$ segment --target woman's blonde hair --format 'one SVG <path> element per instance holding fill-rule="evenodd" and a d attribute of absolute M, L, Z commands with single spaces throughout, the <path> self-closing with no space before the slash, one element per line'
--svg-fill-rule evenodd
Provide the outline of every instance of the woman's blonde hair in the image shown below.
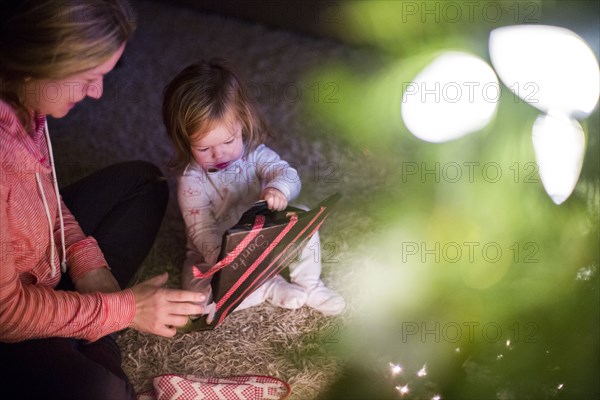
<path fill-rule="evenodd" d="M 14 106 L 24 125 L 28 125 L 30 120 L 23 102 L 21 92 L 25 81 L 31 79 L 62 79 L 97 66 L 109 58 L 130 38 L 135 28 L 134 14 L 127 0 L 3 0 L 0 9 L 0 98 Z"/>
<path fill-rule="evenodd" d="M 264 142 L 268 134 L 263 119 L 248 96 L 247 86 L 237 71 L 223 59 L 215 58 L 208 60 L 202 60 L 183 69 L 165 88 L 162 110 L 164 123 L 168 134 L 175 149 L 175 154 L 169 165 L 177 171 L 183 170 L 193 158 L 191 148 L 192 141 L 200 139 L 219 124 L 240 122 L 242 126 L 242 133 L 246 153 L 255 149 L 260 143 Z"/>

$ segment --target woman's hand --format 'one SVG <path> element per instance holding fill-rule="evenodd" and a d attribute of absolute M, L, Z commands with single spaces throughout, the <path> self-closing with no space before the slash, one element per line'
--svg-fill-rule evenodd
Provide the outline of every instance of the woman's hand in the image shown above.
<path fill-rule="evenodd" d="M 163 288 L 168 279 L 168 273 L 164 273 L 134 286 L 132 289 L 136 302 L 136 312 L 131 327 L 139 331 L 150 333 L 166 337 L 173 337 L 176 333 L 176 327 L 182 327 L 187 323 L 190 315 L 195 315 L 202 314 L 205 309 L 201 306 L 193 303 L 200 303 L 205 299 L 204 295 L 196 292 L 174 289 Z"/>
<path fill-rule="evenodd" d="M 74 283 L 75 290 L 80 293 L 100 292 L 105 293 L 117 292 L 121 290 L 118 283 L 115 278 L 109 270 L 105 268 L 99 268 L 90 271 Z"/>
<path fill-rule="evenodd" d="M 282 211 L 287 207 L 288 201 L 286 197 L 280 190 L 273 188 L 266 188 L 261 194 L 260 198 L 266 200 L 269 209 L 277 211 Z"/>

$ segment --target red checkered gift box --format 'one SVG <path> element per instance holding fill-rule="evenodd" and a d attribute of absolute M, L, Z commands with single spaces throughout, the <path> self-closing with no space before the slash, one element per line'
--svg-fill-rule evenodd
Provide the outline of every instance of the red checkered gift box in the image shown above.
<path fill-rule="evenodd" d="M 153 378 L 153 389 L 137 395 L 138 400 L 281 400 L 287 398 L 291 392 L 290 386 L 285 382 L 271 376 L 237 376 L 218 378 L 203 378 L 191 375 L 165 374 Z"/>

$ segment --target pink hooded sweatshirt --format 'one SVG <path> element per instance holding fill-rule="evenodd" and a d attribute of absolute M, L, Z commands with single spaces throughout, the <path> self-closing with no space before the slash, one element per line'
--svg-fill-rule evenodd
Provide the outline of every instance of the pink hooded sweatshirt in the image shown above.
<path fill-rule="evenodd" d="M 27 133 L 10 105 L 0 101 L 0 342 L 13 342 L 46 337 L 68 337 L 85 339 L 93 341 L 130 325 L 135 314 L 135 299 L 130 289 L 114 293 L 80 293 L 54 290 L 68 264 L 68 272 L 74 282 L 90 271 L 97 268 L 109 268 L 95 239 L 84 234 L 73 216 L 59 197 L 55 180 L 56 174 L 53 168 L 45 115 L 34 115 L 32 121 L 32 131 Z"/>

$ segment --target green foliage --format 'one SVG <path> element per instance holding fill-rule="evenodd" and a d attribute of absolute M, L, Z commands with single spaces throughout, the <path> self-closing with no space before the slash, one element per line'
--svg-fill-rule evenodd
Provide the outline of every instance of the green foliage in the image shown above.
<path fill-rule="evenodd" d="M 366 77 L 347 66 L 328 67 L 311 73 L 311 80 L 337 82 L 340 100 L 335 104 L 310 104 L 313 114 L 332 123 L 350 143 L 369 152 L 386 172 L 385 184 L 371 187 L 376 203 L 365 208 L 380 227 L 378 232 L 365 232 L 361 239 L 371 250 L 364 265 L 356 270 L 364 293 L 360 294 L 356 323 L 347 332 L 343 340 L 344 352 L 355 354 L 346 373 L 324 398 L 343 398 L 354 389 L 381 398 L 398 398 L 398 391 L 388 389 L 407 384 L 413 388 L 412 398 L 431 398 L 437 392 L 444 398 L 596 398 L 600 395 L 598 385 L 599 327 L 598 268 L 600 264 L 598 224 L 600 191 L 598 110 L 583 124 L 589 141 L 582 175 L 574 194 L 563 204 L 557 207 L 544 192 L 536 166 L 530 131 L 538 112 L 504 89 L 494 121 L 482 131 L 449 143 L 433 144 L 417 140 L 405 129 L 400 116 L 403 88 L 443 48 L 465 48 L 477 37 L 473 53 L 485 46 L 489 29 L 512 21 L 477 21 L 467 24 L 444 22 L 434 24 L 415 19 L 400 23 L 394 15 L 408 18 L 407 6 L 418 2 L 352 2 L 346 11 L 353 35 L 396 55 L 397 59 Z M 413 375 L 392 376 L 387 369 L 389 363 L 403 363 Z M 425 363 L 431 372 L 426 379 L 416 378 L 414 374 Z M 505 7 L 516 7 L 512 2 L 494 2 Z M 530 2 L 530 7 L 541 7 L 542 2 Z"/>

